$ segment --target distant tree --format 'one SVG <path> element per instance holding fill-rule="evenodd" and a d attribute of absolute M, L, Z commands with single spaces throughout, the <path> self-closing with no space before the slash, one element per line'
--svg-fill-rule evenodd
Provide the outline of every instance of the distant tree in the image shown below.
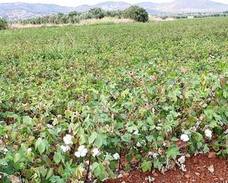
<path fill-rule="evenodd" d="M 81 22 L 80 21 L 80 13 L 79 13 L 75 11 L 71 12 L 68 14 L 68 23 L 73 23 L 73 24 Z"/>
<path fill-rule="evenodd" d="M 111 11 L 107 11 L 105 12 L 105 16 L 110 17 L 116 17 L 121 18 L 123 13 L 122 11 L 118 10 L 115 10 Z"/>
<path fill-rule="evenodd" d="M 75 11 L 73 11 L 69 13 L 68 16 L 70 17 L 79 16 L 81 14 Z"/>
<path fill-rule="evenodd" d="M 130 7 L 124 11 L 124 16 L 125 18 L 129 18 L 139 22 L 147 22 L 149 20 L 149 16 L 146 10 L 143 8 L 136 6 L 132 6 Z"/>
<path fill-rule="evenodd" d="M 3 30 L 8 28 L 8 24 L 6 20 L 2 18 L 0 18 L 0 30 Z"/>
<path fill-rule="evenodd" d="M 100 8 L 93 8 L 91 9 L 90 9 L 88 13 L 92 15 L 92 18 L 101 19 L 105 17 L 105 12 Z"/>

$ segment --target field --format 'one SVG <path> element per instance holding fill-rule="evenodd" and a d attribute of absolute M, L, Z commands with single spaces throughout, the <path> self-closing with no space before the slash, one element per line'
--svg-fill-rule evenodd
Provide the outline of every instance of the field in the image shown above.
<path fill-rule="evenodd" d="M 214 151 L 221 157 L 227 157 L 228 153 L 228 84 L 228 18 L 210 18 L 194 20 L 183 20 L 168 22 L 163 22 L 95 25 L 39 28 L 0 31 L 0 174 L 3 182 L 22 179 L 26 182 L 47 182 L 56 183 L 88 181 L 89 179 L 101 181 L 116 176 L 120 168 L 128 171 L 138 167 L 144 172 L 155 168 L 163 171 L 171 167 L 175 161 L 184 170 L 184 158 L 190 154 Z"/>

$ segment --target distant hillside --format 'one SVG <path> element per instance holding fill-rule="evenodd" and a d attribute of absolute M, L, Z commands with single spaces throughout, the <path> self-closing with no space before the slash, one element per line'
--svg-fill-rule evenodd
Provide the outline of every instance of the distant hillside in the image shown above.
<path fill-rule="evenodd" d="M 158 9 L 163 11 L 166 12 L 219 12 L 228 10 L 228 5 L 226 4 L 219 3 L 209 0 L 175 0 L 174 2 L 161 4 L 160 5 L 158 8 Z"/>
<path fill-rule="evenodd" d="M 152 15 L 160 14 L 161 13 L 161 9 L 160 11 L 159 7 L 161 4 L 162 3 L 158 4 L 160 3 L 147 2 L 143 2 L 141 3 L 137 3 L 136 5 L 141 7 L 147 10 L 148 13 Z"/>
<path fill-rule="evenodd" d="M 59 12 L 63 13 L 67 13 L 71 11 L 85 12 L 92 8 L 98 7 L 107 10 L 123 10 L 131 6 L 131 4 L 122 1 L 118 2 L 107 1 L 107 2 L 100 3 L 92 6 L 86 5 L 81 5 L 77 7 L 67 7 L 50 4 L 41 4 L 19 3 L 0 3 L 0 16 L 11 20 L 24 19 L 35 17 L 42 16 L 59 13 Z M 166 13 L 192 12 L 219 12 L 228 10 L 228 5 L 226 4 L 219 3 L 209 0 L 175 0 L 170 3 L 160 3 L 144 2 L 135 4 L 144 8 L 151 14 L 159 14 L 163 12 Z"/>
<path fill-rule="evenodd" d="M 100 3 L 92 6 L 86 5 L 81 5 L 75 8 L 74 9 L 79 12 L 84 12 L 90 10 L 92 8 L 101 8 L 105 10 L 122 10 L 126 9 L 132 5 L 130 4 L 125 2 L 119 1 L 121 2 L 116 2 L 108 1 L 106 2 Z"/>
<path fill-rule="evenodd" d="M 39 4 L 21 3 L 0 3 L 0 16 L 11 20 L 21 19 L 25 19 L 33 17 L 43 16 L 51 14 L 55 14 L 61 12 L 61 13 L 65 13 L 69 12 L 73 10 L 73 8 L 72 8 L 61 6 L 50 4 Z"/>
<path fill-rule="evenodd" d="M 106 2 L 95 5 L 95 7 L 97 7 L 107 10 L 123 10 L 128 8 L 132 5 L 131 4 L 124 2 L 113 2 L 109 1 L 111 2 Z"/>

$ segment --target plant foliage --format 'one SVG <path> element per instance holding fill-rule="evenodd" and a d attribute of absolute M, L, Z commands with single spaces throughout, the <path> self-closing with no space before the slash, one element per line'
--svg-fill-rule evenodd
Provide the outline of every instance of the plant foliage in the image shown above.
<path fill-rule="evenodd" d="M 130 7 L 124 11 L 124 16 L 125 18 L 129 18 L 134 20 L 138 22 L 147 22 L 149 20 L 149 16 L 146 10 L 143 8 L 136 6 L 132 6 Z"/>
<path fill-rule="evenodd" d="M 52 183 L 77 182 L 82 182 L 90 179 L 102 181 L 108 178 L 115 177 L 120 166 L 127 171 L 136 166 L 145 172 L 153 169 L 166 170 L 178 159 L 186 154 L 205 153 L 212 150 L 227 158 L 228 92 L 227 80 L 228 76 L 228 56 L 227 52 L 228 24 L 227 18 L 212 18 L 205 19 L 142 24 L 85 26 L 77 27 L 71 26 L 55 28 L 23 29 L 18 31 L 8 30 L 0 34 L 0 168 L 1 181 L 8 183 L 12 175 L 26 182 L 48 182 Z M 184 151 L 179 144 L 184 144 Z"/>
<path fill-rule="evenodd" d="M 3 30 L 8 28 L 8 24 L 6 20 L 1 18 L 0 19 L 0 30 Z"/>

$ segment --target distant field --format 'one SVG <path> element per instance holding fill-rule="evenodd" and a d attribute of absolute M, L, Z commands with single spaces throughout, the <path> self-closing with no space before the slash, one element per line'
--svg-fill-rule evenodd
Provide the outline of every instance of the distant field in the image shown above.
<path fill-rule="evenodd" d="M 147 172 L 154 168 L 165 169 L 176 159 L 185 154 L 178 144 L 181 135 L 186 134 L 189 138 L 185 143 L 188 153 L 206 152 L 213 150 L 223 157 L 228 155 L 227 143 L 228 109 L 228 84 L 228 18 L 209 18 L 204 19 L 163 22 L 121 24 L 74 26 L 32 29 L 24 29 L 0 31 L 0 173 L 4 182 L 12 178 L 23 179 L 29 182 L 77 182 L 88 179 L 88 160 L 91 166 L 92 177 L 101 180 L 115 176 L 119 164 L 126 170 L 130 170 L 136 166 Z M 68 140 L 69 144 L 62 140 L 67 134 L 74 138 Z M 124 164 L 119 161 L 119 154 L 127 159 Z M 212 130 L 212 138 L 205 134 L 205 130 Z M 63 147 L 71 148 L 63 153 Z M 100 152 L 94 154 L 94 148 Z"/>

